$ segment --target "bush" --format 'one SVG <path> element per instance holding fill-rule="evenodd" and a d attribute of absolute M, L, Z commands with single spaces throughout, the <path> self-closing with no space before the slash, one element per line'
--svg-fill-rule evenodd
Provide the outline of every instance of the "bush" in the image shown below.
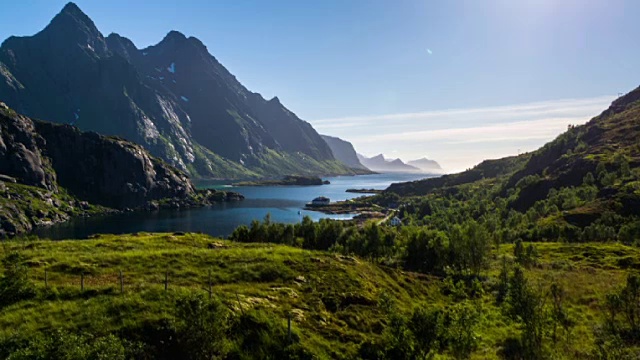
<path fill-rule="evenodd" d="M 230 327 L 229 336 L 234 342 L 231 350 L 227 358 L 234 359 L 311 359 L 312 355 L 299 345 L 299 335 L 293 331 L 290 339 L 287 331 L 286 324 L 280 319 L 269 316 L 263 312 L 249 311 L 234 319 Z"/>
<path fill-rule="evenodd" d="M 228 350 L 228 343 L 226 337 L 228 326 L 228 314 L 225 307 L 218 301 L 214 300 L 207 300 L 201 295 L 183 297 L 176 301 L 176 321 L 175 326 L 177 337 L 177 343 L 183 359 L 196 360 L 212 359 L 225 354 Z"/>
<path fill-rule="evenodd" d="M 36 294 L 35 287 L 28 279 L 28 269 L 24 262 L 24 258 L 19 252 L 11 252 L 6 255 L 2 261 L 2 265 L 4 270 L 2 277 L 0 279 L 0 308 L 25 300 L 33 298 Z"/>

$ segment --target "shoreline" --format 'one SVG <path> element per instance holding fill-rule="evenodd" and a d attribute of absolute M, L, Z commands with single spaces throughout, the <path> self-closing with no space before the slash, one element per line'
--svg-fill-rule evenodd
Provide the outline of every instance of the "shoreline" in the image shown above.
<path fill-rule="evenodd" d="M 217 203 L 221 203 L 241 201 L 245 199 L 244 195 L 233 191 L 223 191 L 211 189 L 197 190 L 193 195 L 183 198 L 167 198 L 150 200 L 138 207 L 117 209 L 94 204 L 77 199 L 71 201 L 74 207 L 81 209 L 80 213 L 65 212 L 53 218 L 49 218 L 45 220 L 34 218 L 30 219 L 29 223 L 22 224 L 22 227 L 14 226 L 12 230 L 0 234 L 0 239 L 10 239 L 33 235 L 38 230 L 70 222 L 74 220 L 101 217 L 105 217 L 130 213 L 139 213 L 152 212 L 162 210 L 174 210 L 199 208 L 212 205 Z"/>

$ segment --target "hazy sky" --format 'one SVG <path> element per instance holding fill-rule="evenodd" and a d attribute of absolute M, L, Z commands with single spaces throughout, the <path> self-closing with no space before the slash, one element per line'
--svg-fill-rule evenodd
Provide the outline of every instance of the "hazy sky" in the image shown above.
<path fill-rule="evenodd" d="M 306 0 L 150 1 L 112 0 L 108 1 L 78 0 L 77 4 L 89 15 L 104 34 L 115 32 L 128 37 L 140 48 L 156 43 L 171 29 L 202 39 L 208 48 L 244 85 L 268 98 L 277 95 L 284 104 L 323 133 L 342 137 L 353 142 L 357 149 L 368 156 L 380 153 L 405 160 L 426 156 L 440 162 L 445 169 L 452 171 L 467 168 L 485 158 L 494 158 L 534 149 L 555 137 L 570 124 L 578 124 L 599 113 L 620 92 L 626 92 L 640 84 L 637 70 L 640 51 L 637 42 L 640 0 L 440 0 Z M 43 28 L 66 2 L 55 0 L 4 1 L 0 40 L 12 35 L 31 35 Z"/>

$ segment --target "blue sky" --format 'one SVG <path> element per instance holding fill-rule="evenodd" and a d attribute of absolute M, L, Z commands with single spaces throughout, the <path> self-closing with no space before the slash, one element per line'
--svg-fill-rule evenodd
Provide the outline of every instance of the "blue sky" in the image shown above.
<path fill-rule="evenodd" d="M 379 153 L 408 160 L 424 156 L 438 160 L 449 171 L 462 170 L 482 160 L 532 150 L 550 140 L 571 124 L 581 123 L 602 111 L 619 92 L 626 92 L 640 84 L 640 77 L 636 78 L 640 47 L 636 46 L 640 1 L 630 0 L 440 0 L 343 0 L 301 1 L 287 0 L 169 1 L 77 0 L 77 4 L 92 18 L 103 34 L 116 32 L 133 40 L 138 47 L 155 44 L 171 29 L 200 38 L 212 53 L 247 87 L 269 98 L 277 95 L 285 105 L 322 132 L 352 141 L 358 150 L 368 156 Z M 54 0 L 8 1 L 2 5 L 5 14 L 0 31 L 0 40 L 12 35 L 31 35 L 42 29 L 66 2 Z"/>

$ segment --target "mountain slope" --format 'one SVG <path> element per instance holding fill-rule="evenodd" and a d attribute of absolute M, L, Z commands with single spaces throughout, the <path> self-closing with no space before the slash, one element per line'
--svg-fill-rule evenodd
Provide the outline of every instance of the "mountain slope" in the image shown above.
<path fill-rule="evenodd" d="M 482 179 L 502 178 L 506 181 L 502 190 L 503 194 L 516 187 L 518 183 L 528 178 L 538 177 L 527 185 L 520 183 L 521 197 L 529 199 L 517 207 L 526 208 L 536 201 L 546 196 L 546 192 L 551 188 L 582 185 L 585 176 L 589 173 L 596 177 L 604 171 L 618 171 L 621 166 L 627 169 L 634 169 L 640 166 L 640 92 L 640 87 L 614 101 L 610 107 L 584 125 L 572 126 L 564 133 L 534 152 L 495 160 L 487 160 L 469 170 L 460 173 L 408 183 L 392 185 L 389 191 L 410 195 L 424 195 L 439 187 L 468 184 Z"/>
<path fill-rule="evenodd" d="M 601 194 L 603 198 L 611 198 L 629 192 L 630 197 L 635 191 L 636 195 L 640 194 L 640 185 L 633 181 L 632 170 L 640 167 L 640 97 L 640 87 L 615 100 L 607 110 L 584 125 L 571 127 L 565 133 L 532 154 L 531 158 L 521 170 L 514 173 L 509 179 L 503 191 L 521 184 L 520 195 L 513 205 L 519 209 L 526 209 L 546 196 L 550 189 L 571 186 L 580 186 L 589 172 L 598 181 L 602 182 L 603 178 L 611 172 L 620 175 L 618 180 L 611 183 L 605 178 L 605 184 L 601 184 L 606 193 Z M 527 182 L 526 186 L 521 182 Z"/>
<path fill-rule="evenodd" d="M 514 241 L 519 238 L 534 241 L 590 241 L 617 240 L 632 244 L 640 238 L 640 141 L 640 87 L 612 102 L 609 108 L 584 125 L 572 126 L 564 133 L 534 152 L 496 160 L 486 161 L 466 172 L 408 183 L 394 184 L 386 190 L 385 197 L 396 196 L 414 199 L 415 203 L 407 214 L 428 223 L 437 219 L 444 224 L 454 223 L 460 219 L 474 219 L 487 224 L 501 241 Z"/>
<path fill-rule="evenodd" d="M 352 144 L 349 142 L 339 138 L 325 135 L 321 135 L 322 139 L 327 143 L 336 159 L 337 159 L 353 169 L 368 170 L 360 161 L 356 152 Z"/>
<path fill-rule="evenodd" d="M 311 126 L 284 107 L 276 98 L 269 101 L 248 90 L 212 56 L 198 39 L 187 37 L 173 30 L 157 45 L 140 50 L 129 40 L 114 33 L 105 38 L 90 19 L 74 3 L 68 3 L 44 30 L 33 36 L 8 38 L 0 48 L 0 97 L 10 106 L 27 115 L 75 125 L 84 130 L 120 136 L 144 146 L 153 154 L 184 171 L 200 177 L 235 178 L 284 175 L 293 173 L 350 174 L 350 170 L 335 160 L 328 146 Z"/>

